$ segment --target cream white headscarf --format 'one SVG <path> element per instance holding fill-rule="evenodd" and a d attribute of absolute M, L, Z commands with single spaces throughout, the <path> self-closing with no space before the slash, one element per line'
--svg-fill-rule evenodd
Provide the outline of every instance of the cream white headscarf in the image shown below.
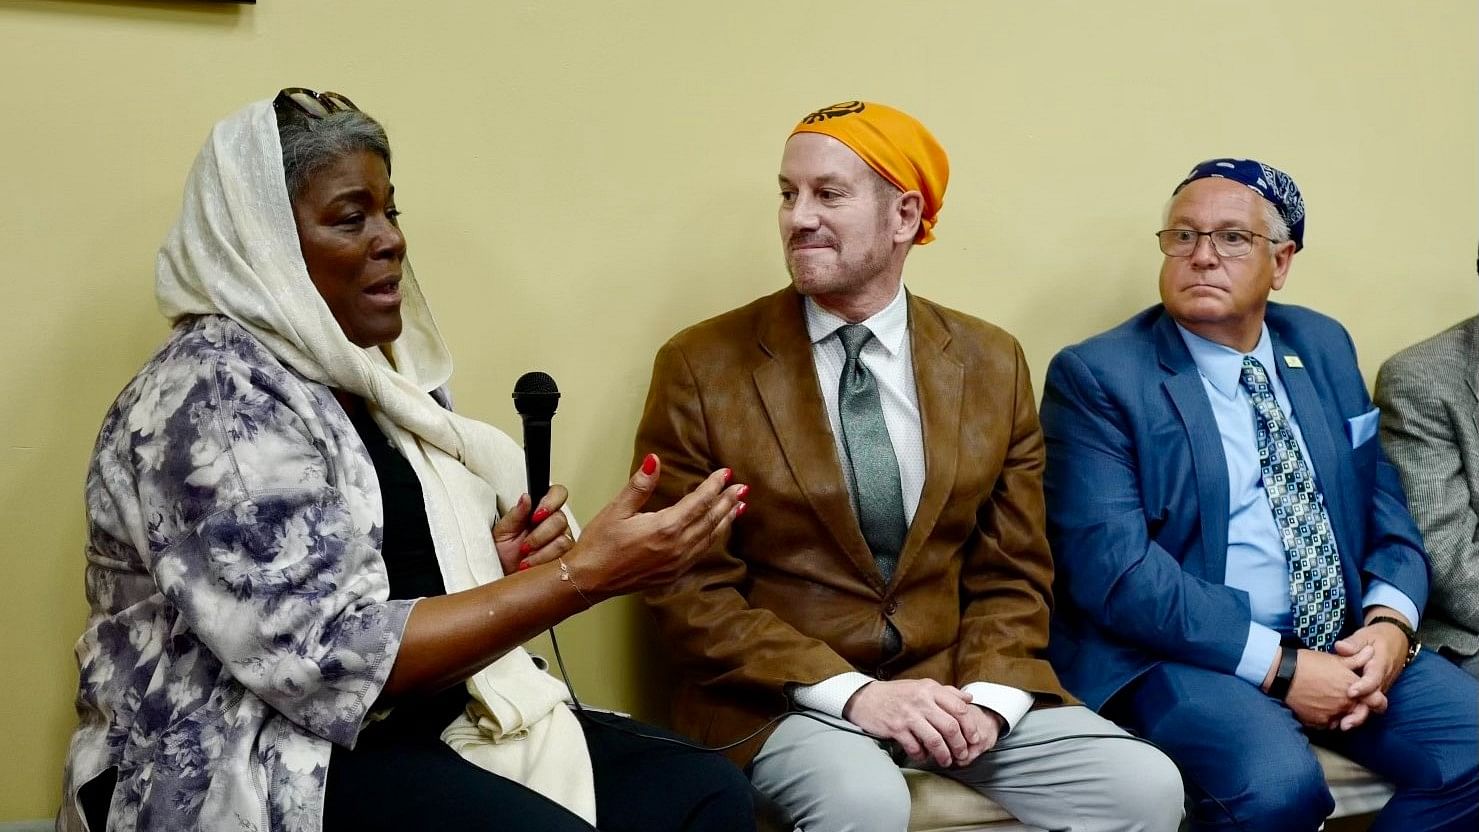
<path fill-rule="evenodd" d="M 512 505 L 524 491 L 522 453 L 512 439 L 492 426 L 454 414 L 440 406 L 427 394 L 447 383 L 452 361 L 408 264 L 401 281 L 403 332 L 387 349 L 361 349 L 348 340 L 310 280 L 301 251 L 284 175 L 276 117 L 270 100 L 253 104 L 215 125 L 188 178 L 181 217 L 159 251 L 155 290 L 161 311 L 173 321 L 188 315 L 221 314 L 244 326 L 282 362 L 313 381 L 358 395 L 370 403 L 378 423 L 410 461 L 422 484 L 432 536 L 447 589 L 453 593 L 503 577 L 489 529 L 499 513 Z M 519 647 L 474 676 L 467 684 L 474 703 L 442 736 L 469 761 L 541 792 L 594 825 L 595 806 L 592 770 L 581 727 L 565 705 L 565 686 L 535 665 L 531 656 Z"/>

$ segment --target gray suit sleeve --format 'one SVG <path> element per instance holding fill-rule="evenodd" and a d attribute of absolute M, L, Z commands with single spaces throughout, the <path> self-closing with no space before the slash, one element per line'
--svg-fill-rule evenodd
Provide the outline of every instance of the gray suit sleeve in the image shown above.
<path fill-rule="evenodd" d="M 1399 470 L 1412 514 L 1422 532 L 1432 567 L 1432 607 L 1443 610 L 1443 617 L 1472 632 L 1479 631 L 1479 518 L 1472 507 L 1471 488 L 1479 488 L 1479 471 L 1465 471 L 1456 434 L 1457 419 L 1474 417 L 1457 411 L 1441 392 L 1457 382 L 1430 362 L 1402 361 L 1400 356 L 1382 367 L 1376 383 L 1375 400 L 1381 411 L 1381 439 L 1384 451 Z"/>

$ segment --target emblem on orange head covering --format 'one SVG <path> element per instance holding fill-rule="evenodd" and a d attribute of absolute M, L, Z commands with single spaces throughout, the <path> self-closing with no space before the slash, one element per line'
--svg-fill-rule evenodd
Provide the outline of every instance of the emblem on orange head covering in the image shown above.
<path fill-rule="evenodd" d="M 851 114 L 861 113 L 867 106 L 861 101 L 847 101 L 817 110 L 804 118 L 802 123 L 808 125 L 820 121 L 824 121 L 828 119 Z"/>
<path fill-rule="evenodd" d="M 934 239 L 933 228 L 937 222 L 949 176 L 949 162 L 943 147 L 917 119 L 886 105 L 855 100 L 838 103 L 819 109 L 805 116 L 794 128 L 791 135 L 804 132 L 827 135 L 843 143 L 875 171 L 901 190 L 920 192 L 923 203 L 921 225 L 914 241 L 925 245 Z"/>

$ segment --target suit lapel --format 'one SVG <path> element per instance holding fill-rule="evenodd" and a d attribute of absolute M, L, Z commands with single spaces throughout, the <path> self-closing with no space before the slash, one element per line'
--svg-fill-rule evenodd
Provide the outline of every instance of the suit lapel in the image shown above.
<path fill-rule="evenodd" d="M 925 477 L 920 499 L 903 548 L 893 581 L 898 581 L 930 536 L 954 486 L 960 446 L 961 415 L 964 378 L 964 366 L 947 351 L 952 337 L 935 312 L 910 294 L 909 299 L 909 334 L 925 455 Z"/>
<path fill-rule="evenodd" d="M 1284 342 L 1280 334 L 1270 327 L 1270 335 L 1278 367 L 1277 372 L 1289 397 L 1292 410 L 1309 455 L 1309 462 L 1320 492 L 1331 496 L 1349 478 L 1340 469 L 1340 460 L 1334 438 L 1331 433 L 1324 405 L 1310 378 L 1308 371 L 1301 366 L 1302 360 L 1298 353 Z M 1345 518 L 1332 518 L 1332 522 L 1337 524 L 1337 536 Z M 1326 496 L 1327 512 L 1338 509 L 1330 504 L 1335 501 Z M 1340 508 L 1350 501 L 1342 499 Z"/>
<path fill-rule="evenodd" d="M 825 406 L 818 384 L 800 296 L 791 289 L 774 294 L 775 304 L 766 315 L 759 346 L 771 357 L 753 370 L 753 378 L 767 415 L 789 467 L 802 494 L 846 555 L 870 582 L 881 588 L 880 576 L 859 525 L 837 456 Z"/>
<path fill-rule="evenodd" d="M 1203 563 L 1198 571 L 1192 563 L 1194 573 L 1217 583 L 1225 582 L 1228 523 L 1229 490 L 1226 458 L 1223 451 L 1220 433 L 1199 371 L 1170 316 L 1164 313 L 1155 325 L 1158 355 L 1162 367 L 1170 373 L 1162 383 L 1183 424 L 1189 442 L 1197 488 Z"/>

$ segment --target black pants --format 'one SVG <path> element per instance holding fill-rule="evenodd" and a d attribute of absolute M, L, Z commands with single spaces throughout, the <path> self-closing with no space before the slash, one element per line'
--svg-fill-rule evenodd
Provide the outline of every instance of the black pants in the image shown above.
<path fill-rule="evenodd" d="M 325 832 L 422 829 L 491 830 L 506 832 L 591 832 L 592 827 L 559 805 L 517 783 L 475 767 L 439 740 L 438 732 L 393 730 L 376 737 L 376 725 L 366 729 L 353 752 L 336 746 L 329 766 L 324 811 Z M 743 774 L 721 755 L 631 735 L 614 726 L 658 736 L 674 737 L 668 732 L 616 716 L 586 712 L 580 717 L 593 765 L 598 828 L 604 832 L 753 832 L 755 825 L 750 786 Z"/>

